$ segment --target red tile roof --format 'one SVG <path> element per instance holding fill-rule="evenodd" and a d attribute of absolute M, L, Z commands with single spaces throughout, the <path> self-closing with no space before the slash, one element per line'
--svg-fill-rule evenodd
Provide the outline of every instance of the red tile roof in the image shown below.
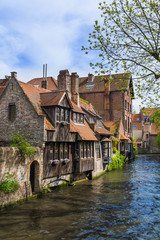
<path fill-rule="evenodd" d="M 82 139 L 82 140 L 91 141 L 97 141 L 97 139 L 94 134 L 94 133 L 89 126 L 86 121 L 85 119 L 84 121 L 84 125 L 79 124 L 75 124 L 71 119 L 71 132 L 75 132 L 73 133 L 77 132 Z"/>
<path fill-rule="evenodd" d="M 55 91 L 57 92 L 49 92 L 43 93 L 40 95 L 41 101 L 41 106 L 54 106 L 58 105 L 62 97 L 65 93 L 64 91 L 57 91 L 59 92 Z"/>
<path fill-rule="evenodd" d="M 55 129 L 53 126 L 45 116 L 45 130 L 49 130 L 52 131 L 50 130 L 54 131 Z"/>
<path fill-rule="evenodd" d="M 49 91 L 50 90 L 57 90 L 57 80 L 56 80 L 52 77 L 47 77 L 47 82 Z M 28 83 L 32 85 L 38 85 L 39 84 L 38 88 L 39 87 L 41 87 L 41 83 L 43 80 L 43 78 L 35 78 L 31 80 L 28 82 Z"/>
<path fill-rule="evenodd" d="M 71 102 L 73 107 L 72 111 L 75 112 L 84 114 L 83 110 L 79 107 L 77 106 L 79 105 L 75 104 L 75 103 L 72 99 Z"/>
<path fill-rule="evenodd" d="M 130 140 L 122 134 L 121 133 L 120 139 L 123 140 Z"/>
<path fill-rule="evenodd" d="M 101 127 L 95 126 L 95 131 L 101 135 L 110 135 L 110 136 L 114 134 L 110 132 L 110 131 L 103 127 L 102 122 L 101 125 L 100 123 Z"/>
<path fill-rule="evenodd" d="M 97 117 L 97 118 L 101 119 L 102 117 L 97 114 L 99 113 L 97 113 L 92 105 L 93 104 L 83 102 L 83 100 L 80 100 L 80 105 L 82 109 L 86 111 L 93 116 Z"/>
<path fill-rule="evenodd" d="M 0 97 L 2 95 L 5 89 L 9 82 L 9 79 L 0 79 Z"/>
<path fill-rule="evenodd" d="M 106 127 L 111 129 L 109 130 L 113 133 L 115 133 L 116 129 L 119 127 L 120 121 L 119 120 L 117 121 L 105 121 L 103 122 Z"/>
<path fill-rule="evenodd" d="M 25 94 L 33 106 L 36 111 L 39 115 L 43 115 L 42 109 L 41 108 L 41 104 L 40 93 L 43 93 L 50 92 L 50 90 L 48 90 L 41 88 L 33 87 L 35 86 L 22 82 L 19 81 L 19 83 L 23 90 Z"/>

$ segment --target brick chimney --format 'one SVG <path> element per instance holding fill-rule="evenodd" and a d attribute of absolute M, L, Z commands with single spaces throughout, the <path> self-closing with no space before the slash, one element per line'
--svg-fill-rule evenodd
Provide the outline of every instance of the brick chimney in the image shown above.
<path fill-rule="evenodd" d="M 46 79 L 44 80 L 42 80 L 41 83 L 41 88 L 48 89 L 48 83 Z"/>
<path fill-rule="evenodd" d="M 94 75 L 89 73 L 88 76 L 88 82 L 93 82 L 94 78 Z"/>
<path fill-rule="evenodd" d="M 79 77 L 77 73 L 75 72 L 71 74 L 71 98 L 79 107 Z"/>
<path fill-rule="evenodd" d="M 11 78 L 16 78 L 17 80 L 17 72 L 11 72 Z"/>
<path fill-rule="evenodd" d="M 58 72 L 60 73 L 59 74 L 57 78 L 58 80 L 58 90 L 65 90 L 63 91 L 67 90 L 70 94 L 71 90 L 71 76 L 69 75 L 69 71 L 67 70 L 62 70 Z"/>

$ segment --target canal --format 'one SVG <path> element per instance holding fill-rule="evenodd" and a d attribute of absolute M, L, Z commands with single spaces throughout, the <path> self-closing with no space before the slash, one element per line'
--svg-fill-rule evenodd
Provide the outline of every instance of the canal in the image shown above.
<path fill-rule="evenodd" d="M 126 164 L 123 169 L 110 172 L 95 180 L 81 183 L 72 186 L 57 188 L 51 193 L 43 195 L 42 198 L 34 199 L 10 209 L 4 210 L 0 212 L 0 239 L 5 240 L 21 240 L 25 239 L 42 240 L 77 240 L 84 239 L 89 240 L 96 239 L 100 240 L 109 239 L 109 240 L 116 239 L 143 239 L 156 240 L 160 239 L 160 156 L 139 156 L 136 160 Z"/>

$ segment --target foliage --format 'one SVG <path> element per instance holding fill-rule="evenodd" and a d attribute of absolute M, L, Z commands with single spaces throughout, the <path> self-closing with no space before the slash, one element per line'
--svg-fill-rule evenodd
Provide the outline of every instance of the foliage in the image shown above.
<path fill-rule="evenodd" d="M 86 55 L 90 51 L 98 52 L 99 58 L 99 62 L 90 64 L 93 69 L 98 68 L 99 70 L 99 74 L 104 74 L 108 71 L 123 69 L 126 72 L 133 72 L 135 76 L 134 82 L 136 83 L 137 95 L 144 99 L 146 97 L 150 103 L 159 102 L 160 94 L 160 42 L 160 4 L 159 0 L 115 0 L 110 4 L 104 1 L 99 3 L 99 9 L 101 10 L 102 24 L 99 24 L 96 19 L 93 32 L 89 34 L 89 46 L 87 47 L 82 46 L 82 50 L 85 50 Z M 152 94 L 154 94 L 154 100 Z"/>
<path fill-rule="evenodd" d="M 88 104 L 90 103 L 88 101 L 81 98 L 79 98 L 80 101 L 85 103 Z"/>
<path fill-rule="evenodd" d="M 15 173 L 11 174 L 8 172 L 7 173 L 5 179 L 5 180 L 0 183 L 0 190 L 1 190 L 5 193 L 9 193 L 16 190 L 19 186 L 19 185 L 16 179 L 15 178 Z"/>
<path fill-rule="evenodd" d="M 135 139 L 132 137 L 133 149 L 134 159 L 135 157 L 138 153 L 138 149 L 137 148 Z"/>
<path fill-rule="evenodd" d="M 10 144 L 14 147 L 17 147 L 20 151 L 21 154 L 24 155 L 32 157 L 35 155 L 35 151 L 28 142 L 27 139 L 24 138 L 24 134 L 22 134 L 18 131 L 17 130 L 16 134 L 11 134 L 11 138 L 12 144 Z"/>
<path fill-rule="evenodd" d="M 158 148 L 160 148 L 160 134 L 159 132 L 156 138 L 155 143 Z"/>
<path fill-rule="evenodd" d="M 116 149 L 117 151 L 116 147 L 113 147 L 113 153 L 116 153 Z"/>
<path fill-rule="evenodd" d="M 120 168 L 124 165 L 125 161 L 124 162 L 125 158 L 122 154 L 121 156 L 118 150 L 116 150 L 116 156 L 111 158 L 111 163 L 109 164 L 107 169 L 110 171 L 114 169 Z"/>

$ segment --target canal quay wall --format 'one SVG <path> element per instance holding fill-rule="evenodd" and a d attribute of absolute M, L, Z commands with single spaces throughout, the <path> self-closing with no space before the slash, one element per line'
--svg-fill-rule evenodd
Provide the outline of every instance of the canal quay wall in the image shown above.
<path fill-rule="evenodd" d="M 37 191 L 42 187 L 41 179 L 42 173 L 42 167 L 43 155 L 41 154 L 41 150 L 38 148 L 35 149 L 36 153 L 34 157 L 35 158 L 24 157 L 22 156 L 17 148 L 13 147 L 0 147 L 0 182 L 4 181 L 7 173 L 12 174 L 13 174 L 19 185 L 19 187 L 15 192 L 11 192 L 6 194 L 2 191 L 0 191 L 0 205 L 1 207 L 10 203 L 12 203 L 29 197 L 32 195 L 32 191 L 30 181 L 30 170 L 32 163 L 36 163 L 39 167 L 37 174 L 38 178 L 37 181 L 35 178 L 36 183 Z"/>

